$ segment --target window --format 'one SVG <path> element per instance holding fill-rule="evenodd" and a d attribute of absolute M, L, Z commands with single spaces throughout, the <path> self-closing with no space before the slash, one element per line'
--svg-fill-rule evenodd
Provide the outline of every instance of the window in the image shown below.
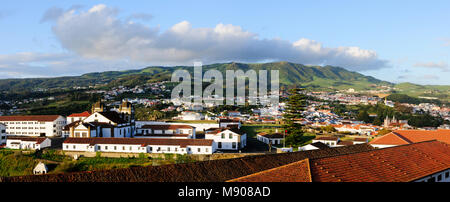
<path fill-rule="evenodd" d="M 210 152 L 208 150 L 210 149 L 206 148 L 205 151 L 208 152 Z"/>
<path fill-rule="evenodd" d="M 441 174 L 437 176 L 437 181 L 441 181 L 442 179 L 442 175 Z"/>
<path fill-rule="evenodd" d="M 233 142 L 232 144 L 232 148 L 235 149 L 236 147 L 236 142 Z"/>
<path fill-rule="evenodd" d="M 435 182 L 436 180 L 436 178 L 435 177 L 431 177 L 431 178 L 426 181 L 429 182 Z"/>
<path fill-rule="evenodd" d="M 124 147 L 123 145 L 122 150 L 125 150 L 125 146 Z"/>
<path fill-rule="evenodd" d="M 114 150 L 117 150 L 117 146 L 114 146 Z"/>
<path fill-rule="evenodd" d="M 229 139 L 232 139 L 233 137 L 233 136 L 230 132 L 229 134 Z"/>
<path fill-rule="evenodd" d="M 200 152 L 200 148 L 198 148 L 198 152 Z"/>
<path fill-rule="evenodd" d="M 221 135 L 222 140 L 223 139 L 225 139 L 225 134 L 223 132 Z"/>
<path fill-rule="evenodd" d="M 218 142 L 218 148 L 222 148 L 222 143 L 220 142 Z"/>
<path fill-rule="evenodd" d="M 445 178 L 448 178 L 450 175 L 450 171 L 447 171 L 445 174 Z"/>
<path fill-rule="evenodd" d="M 108 148 L 108 146 L 105 146 L 105 150 L 109 149 Z"/>
<path fill-rule="evenodd" d="M 76 147 L 77 146 L 73 145 L 73 149 L 76 149 Z"/>
<path fill-rule="evenodd" d="M 170 147 L 168 147 L 167 150 L 170 151 Z"/>

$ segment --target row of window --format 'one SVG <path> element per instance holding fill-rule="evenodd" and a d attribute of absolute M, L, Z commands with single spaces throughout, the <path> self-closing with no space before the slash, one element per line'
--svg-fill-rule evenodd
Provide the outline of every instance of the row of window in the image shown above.
<path fill-rule="evenodd" d="M 118 146 L 113 146 L 111 150 L 116 151 L 117 151 Z M 156 150 L 158 152 L 162 151 L 163 148 L 161 147 L 157 147 Z M 103 146 L 103 150 L 109 150 L 109 147 L 107 146 Z M 171 152 L 171 147 L 167 147 L 165 151 Z M 124 146 L 122 146 L 121 149 L 122 151 L 126 151 L 126 147 Z M 99 144 L 97 147 L 98 150 L 102 150 L 102 148 Z M 75 149 L 78 147 L 76 145 L 72 145 L 72 148 Z M 178 148 L 176 146 L 174 149 L 175 152 L 178 152 Z M 130 152 L 132 150 L 132 146 L 130 146 L 128 148 Z M 197 148 L 197 152 L 201 152 L 201 148 Z M 189 153 L 191 150 L 191 148 L 188 147 L 187 150 Z M 209 152 L 209 149 L 207 148 L 205 148 L 205 152 Z M 151 151 L 154 149 L 151 147 L 149 147 L 149 151 Z M 69 145 L 66 145 L 66 149 L 69 149 Z M 86 149 L 89 149 L 89 146 L 86 146 Z M 140 148 L 143 150 L 145 150 L 145 148 Z M 183 148 L 182 151 L 184 151 Z"/>
<path fill-rule="evenodd" d="M 153 133 L 152 133 L 152 129 L 148 129 L 146 130 L 142 130 L 143 133 L 146 134 L 154 134 L 155 132 L 156 131 L 162 131 L 161 134 L 179 134 L 184 132 L 181 130 L 177 131 L 177 130 L 153 130 Z M 187 130 L 188 135 L 189 134 L 192 134 L 192 130 Z"/>
<path fill-rule="evenodd" d="M 0 122 L 3 124 L 45 124 L 45 122 Z M 60 123 L 62 124 L 66 123 L 64 122 L 65 123 Z"/>
<path fill-rule="evenodd" d="M 233 134 L 231 133 L 228 134 L 230 140 L 231 139 L 233 138 Z M 221 136 L 222 139 L 225 139 L 225 133 L 222 133 Z"/>
<path fill-rule="evenodd" d="M 38 135 L 42 133 L 38 132 L 10 132 L 8 133 L 12 135 L 17 134 L 17 135 L 24 134 L 34 134 Z"/>
<path fill-rule="evenodd" d="M 232 142 L 232 148 L 235 149 L 237 145 L 236 142 Z M 222 147 L 222 142 L 218 142 L 218 148 L 221 149 Z"/>
<path fill-rule="evenodd" d="M 44 127 L 5 127 L 8 129 L 47 129 Z"/>

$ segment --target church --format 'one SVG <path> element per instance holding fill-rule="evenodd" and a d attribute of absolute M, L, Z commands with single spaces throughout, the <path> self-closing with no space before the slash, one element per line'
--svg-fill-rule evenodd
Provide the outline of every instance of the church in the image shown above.
<path fill-rule="evenodd" d="M 72 122 L 64 127 L 64 131 L 67 137 L 79 137 L 83 138 L 98 137 L 133 137 L 136 129 L 135 124 L 135 120 L 134 115 L 135 113 L 134 108 L 131 103 L 127 101 L 123 101 L 119 107 L 115 106 L 109 109 L 100 101 L 98 101 L 92 106 L 90 115 L 76 121 Z"/>

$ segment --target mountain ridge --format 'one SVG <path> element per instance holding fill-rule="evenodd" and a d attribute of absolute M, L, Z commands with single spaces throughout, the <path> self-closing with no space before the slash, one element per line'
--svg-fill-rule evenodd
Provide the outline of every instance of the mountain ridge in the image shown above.
<path fill-rule="evenodd" d="M 261 70 L 280 70 L 280 84 L 287 86 L 301 85 L 308 88 L 326 90 L 341 90 L 351 88 L 358 90 L 372 90 L 379 86 L 402 87 L 413 90 L 415 96 L 429 95 L 429 93 L 417 93 L 416 91 L 421 88 L 431 92 L 443 91 L 445 93 L 450 90 L 450 86 L 426 85 L 403 83 L 396 84 L 378 79 L 371 76 L 366 76 L 360 73 L 351 71 L 341 67 L 327 65 L 325 66 L 319 66 L 298 64 L 285 61 L 280 62 L 258 63 L 242 63 L 234 62 L 203 65 L 203 73 L 213 68 L 223 73 L 227 70 L 232 69 L 236 70 L 239 69 L 246 71 L 252 69 L 256 71 Z M 150 66 L 140 69 L 117 71 L 94 72 L 83 74 L 79 76 L 68 76 L 48 78 L 1 79 L 0 80 L 0 91 L 18 91 L 50 88 L 71 88 L 75 86 L 85 87 L 102 84 L 108 87 L 121 86 L 131 86 L 145 83 L 165 80 L 170 81 L 171 75 L 175 70 L 180 69 L 188 70 L 193 76 L 193 66 Z M 409 94 L 411 90 L 405 90 Z"/>

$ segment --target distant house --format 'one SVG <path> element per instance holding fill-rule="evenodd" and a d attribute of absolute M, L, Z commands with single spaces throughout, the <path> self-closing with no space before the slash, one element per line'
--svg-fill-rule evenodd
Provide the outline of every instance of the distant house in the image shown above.
<path fill-rule="evenodd" d="M 329 146 L 321 142 L 314 142 L 316 143 L 312 143 L 298 148 L 299 151 L 318 150 L 316 149 L 326 149 L 330 148 Z"/>
<path fill-rule="evenodd" d="M 236 128 L 222 128 L 218 129 L 206 132 L 205 137 L 205 139 L 213 140 L 214 144 L 214 147 L 218 149 L 219 150 L 237 150 L 241 149 L 245 147 L 247 142 L 247 137 L 246 133 L 243 132 Z"/>
<path fill-rule="evenodd" d="M 241 126 L 241 121 L 238 119 L 219 119 L 219 126 L 220 128 L 237 127 L 239 130 Z"/>
<path fill-rule="evenodd" d="M 184 120 L 203 120 L 205 119 L 204 115 L 201 114 L 201 113 L 189 111 L 184 111 L 179 115 L 177 115 L 179 116 L 173 119 Z"/>
<path fill-rule="evenodd" d="M 6 148 L 13 149 L 22 149 L 39 150 L 43 148 L 50 147 L 51 145 L 51 141 L 49 138 L 41 137 L 33 137 L 13 136 L 7 136 Z"/>
<path fill-rule="evenodd" d="M 67 124 L 68 124 L 78 121 L 82 121 L 91 115 L 91 113 L 87 111 L 85 111 L 81 113 L 74 113 L 68 116 L 67 119 Z"/>
<path fill-rule="evenodd" d="M 228 111 L 227 114 L 228 112 L 228 116 L 233 117 L 237 117 L 241 116 L 241 113 L 238 111 Z"/>
<path fill-rule="evenodd" d="M 262 132 L 257 134 L 257 140 L 258 140 L 267 144 L 271 143 L 272 145 L 281 144 L 283 139 L 284 139 L 285 135 L 281 133 L 270 133 Z"/>
<path fill-rule="evenodd" d="M 196 137 L 196 128 L 192 126 L 188 125 L 168 124 L 158 125 L 154 124 L 156 125 L 144 125 L 140 127 L 137 130 L 137 134 L 134 136 L 137 138 L 172 138 L 179 139 L 177 138 L 186 139 L 190 138 L 195 139 Z"/>
<path fill-rule="evenodd" d="M 46 174 L 48 173 L 48 169 L 46 165 L 44 163 L 40 162 L 39 162 L 33 170 L 33 174 L 36 175 Z"/>
<path fill-rule="evenodd" d="M 341 139 L 337 137 L 319 137 L 312 140 L 312 143 L 320 142 L 327 145 L 332 146 L 332 147 L 337 146 L 338 142 Z"/>
<path fill-rule="evenodd" d="M 319 137 L 312 140 L 312 143 L 315 143 L 320 142 L 325 144 L 331 147 L 350 146 L 350 145 L 359 144 L 363 144 L 368 142 L 368 139 L 366 138 L 355 138 L 353 141 L 349 140 L 344 141 L 337 137 Z"/>
<path fill-rule="evenodd" d="M 450 144 L 450 130 L 446 129 L 440 129 L 436 130 L 396 130 L 383 136 L 376 138 L 368 143 L 374 147 L 379 148 L 393 147 L 396 146 L 403 145 L 420 142 L 424 141 L 437 140 L 445 143 Z"/>

